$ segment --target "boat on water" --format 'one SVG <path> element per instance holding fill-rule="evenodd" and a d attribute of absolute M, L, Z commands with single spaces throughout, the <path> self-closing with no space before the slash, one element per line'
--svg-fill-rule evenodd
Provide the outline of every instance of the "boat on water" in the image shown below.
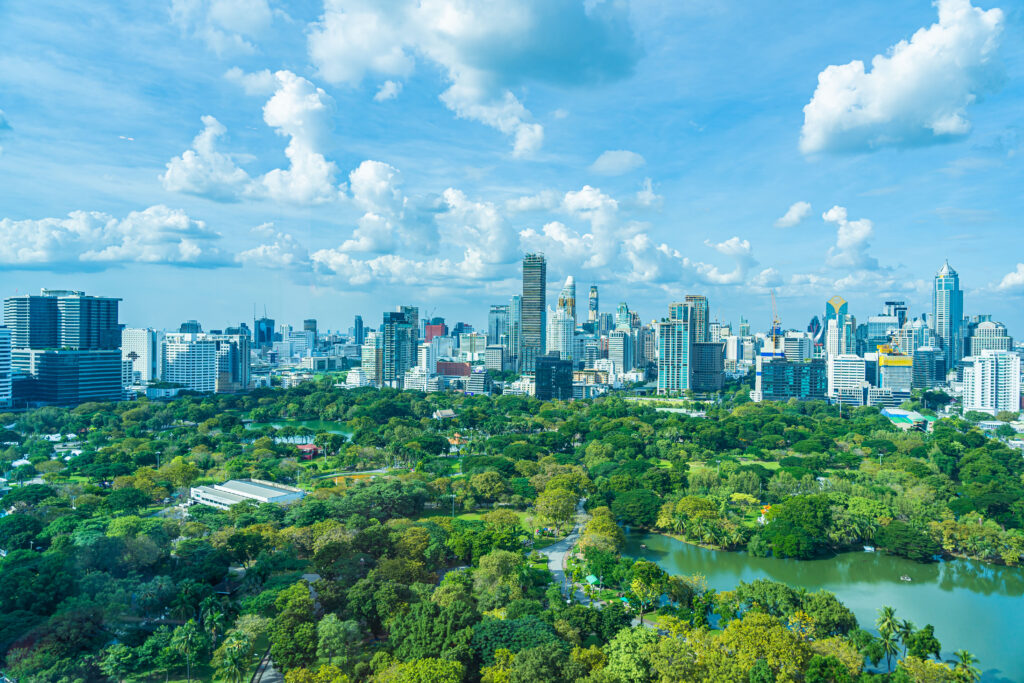
<path fill-rule="evenodd" d="M 641 549 L 645 549 L 647 548 L 646 544 L 641 544 Z"/>
<path fill-rule="evenodd" d="M 875 548 L 874 546 L 864 545 L 863 548 L 864 552 L 875 552 Z"/>
<path fill-rule="evenodd" d="M 900 580 L 904 582 L 911 582 L 912 580 L 910 576 L 904 574 L 900 576 Z"/>

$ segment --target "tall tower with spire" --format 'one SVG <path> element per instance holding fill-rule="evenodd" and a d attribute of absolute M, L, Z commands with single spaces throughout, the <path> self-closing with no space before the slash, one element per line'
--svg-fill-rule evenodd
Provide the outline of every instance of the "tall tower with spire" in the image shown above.
<path fill-rule="evenodd" d="M 947 371 L 953 367 L 963 356 L 963 337 L 962 333 L 963 315 L 963 293 L 960 287 L 958 274 L 946 260 L 944 264 L 937 272 L 934 279 L 932 324 L 935 333 L 942 345 Z"/>
<path fill-rule="evenodd" d="M 575 327 L 576 319 L 576 293 L 575 282 L 573 276 L 569 275 L 566 280 L 564 285 L 558 298 L 557 306 L 558 310 L 564 311 L 572 320 Z"/>

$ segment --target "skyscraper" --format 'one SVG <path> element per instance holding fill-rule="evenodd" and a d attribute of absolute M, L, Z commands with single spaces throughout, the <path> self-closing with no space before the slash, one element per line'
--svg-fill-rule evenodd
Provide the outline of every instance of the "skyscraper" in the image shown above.
<path fill-rule="evenodd" d="M 983 350 L 980 355 L 965 358 L 963 390 L 963 413 L 973 411 L 984 412 L 994 415 L 1002 411 L 1008 411 L 1016 413 L 1020 411 L 1020 381 L 1021 359 L 1016 353 L 1000 350 Z"/>
<path fill-rule="evenodd" d="M 354 337 L 354 343 L 361 346 L 365 340 L 365 333 L 363 321 L 361 315 L 356 315 L 354 319 L 353 333 Z"/>
<path fill-rule="evenodd" d="M 595 323 L 598 321 L 599 309 L 599 301 L 598 288 L 596 285 L 592 285 L 589 292 L 588 311 L 588 322 Z"/>
<path fill-rule="evenodd" d="M 508 352 L 508 361 L 511 370 L 516 371 L 520 369 L 519 365 L 521 354 L 521 338 L 522 332 L 521 328 L 522 298 L 519 294 L 511 297 L 509 308 Z"/>
<path fill-rule="evenodd" d="M 303 322 L 303 329 L 304 331 L 312 334 L 313 342 L 314 347 L 317 343 L 318 337 L 318 325 L 316 319 L 305 319 Z"/>
<path fill-rule="evenodd" d="M 841 328 L 844 319 L 848 312 L 848 303 L 840 296 L 836 295 L 826 301 L 824 317 L 822 323 L 823 329 L 827 330 L 829 320 L 837 320 L 837 326 Z"/>
<path fill-rule="evenodd" d="M 688 304 L 675 302 L 669 305 L 669 320 L 658 323 L 658 342 L 659 346 L 658 363 L 658 394 L 679 394 L 691 388 L 691 376 L 692 371 L 690 359 L 693 342 L 693 331 L 691 325 L 692 308 Z"/>
<path fill-rule="evenodd" d="M 10 408 L 13 402 L 12 387 L 11 350 L 11 334 L 8 328 L 0 326 L 0 408 Z"/>
<path fill-rule="evenodd" d="M 701 343 L 710 341 L 708 328 L 709 316 L 708 299 L 703 295 L 689 294 L 685 296 L 685 302 L 692 307 L 691 322 L 693 329 L 693 343 Z"/>
<path fill-rule="evenodd" d="M 275 320 L 265 317 L 254 319 L 254 343 L 258 348 L 271 347 L 274 341 L 275 329 Z"/>
<path fill-rule="evenodd" d="M 488 345 L 497 345 L 501 343 L 503 336 L 508 335 L 509 331 L 509 305 L 505 304 L 491 304 L 488 316 L 488 324 L 487 341 Z"/>
<path fill-rule="evenodd" d="M 558 298 L 557 305 L 557 309 L 565 312 L 572 321 L 575 328 L 576 318 L 576 291 L 574 278 L 570 274 L 567 278 Z"/>
<path fill-rule="evenodd" d="M 932 321 L 934 330 L 942 346 L 947 369 L 952 369 L 962 355 L 963 294 L 960 288 L 958 273 L 950 267 L 948 259 L 935 275 L 933 295 L 933 314 Z"/>
<path fill-rule="evenodd" d="M 546 259 L 542 253 L 527 253 L 523 259 L 523 291 L 521 305 L 521 357 L 520 366 L 523 371 L 530 372 L 534 370 L 534 362 L 537 356 L 542 355 L 546 339 Z"/>
<path fill-rule="evenodd" d="M 402 388 L 405 372 L 415 365 L 417 358 L 417 332 L 413 320 L 405 310 L 383 313 L 382 334 L 382 380 L 385 385 L 397 388 Z M 406 309 L 412 307 L 400 307 Z"/>
<path fill-rule="evenodd" d="M 125 328 L 122 332 L 122 359 L 132 363 L 132 381 L 145 384 L 151 382 L 158 381 L 161 377 L 161 348 L 164 338 L 164 332 L 153 329 L 139 328 Z"/>
<path fill-rule="evenodd" d="M 553 313 L 549 322 L 546 350 L 548 353 L 557 352 L 560 358 L 573 360 L 573 346 L 575 325 L 567 310 L 561 307 Z"/>

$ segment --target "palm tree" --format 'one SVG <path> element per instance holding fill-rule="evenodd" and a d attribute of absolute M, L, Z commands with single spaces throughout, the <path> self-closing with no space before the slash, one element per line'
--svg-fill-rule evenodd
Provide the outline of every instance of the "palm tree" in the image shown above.
<path fill-rule="evenodd" d="M 187 669 L 187 681 L 191 683 L 191 663 L 198 653 L 201 645 L 201 634 L 193 619 L 189 619 L 185 624 L 175 629 L 172 638 L 171 644 L 174 649 L 178 651 L 186 661 Z"/>
<path fill-rule="evenodd" d="M 914 634 L 916 629 L 913 623 L 908 620 L 902 620 L 897 627 L 898 634 L 903 645 L 903 650 L 904 656 L 906 655 L 910 639 Z"/>
<path fill-rule="evenodd" d="M 225 679 L 230 683 L 242 683 L 247 677 L 252 651 L 252 644 L 247 638 L 240 634 L 234 632 L 223 644 L 221 650 L 221 661 L 217 671 L 218 676 Z"/>
<path fill-rule="evenodd" d="M 217 637 L 219 632 L 221 632 L 226 624 L 226 616 L 222 606 L 217 599 L 211 596 L 203 600 L 201 607 L 201 617 L 203 629 L 210 635 L 213 647 L 217 647 Z"/>
<path fill-rule="evenodd" d="M 979 668 L 974 666 L 979 660 L 967 650 L 961 649 L 954 653 L 957 660 L 954 670 L 960 672 L 971 681 L 978 681 L 981 676 L 981 672 Z"/>
<path fill-rule="evenodd" d="M 899 654 L 899 642 L 895 631 L 883 631 L 879 639 L 882 650 L 886 657 L 887 666 L 889 671 L 892 671 L 891 662 L 891 656 Z"/>
<path fill-rule="evenodd" d="M 895 609 L 890 606 L 883 606 L 878 612 L 879 614 L 876 625 L 883 637 L 890 634 L 897 632 L 899 627 L 899 621 L 895 615 Z"/>

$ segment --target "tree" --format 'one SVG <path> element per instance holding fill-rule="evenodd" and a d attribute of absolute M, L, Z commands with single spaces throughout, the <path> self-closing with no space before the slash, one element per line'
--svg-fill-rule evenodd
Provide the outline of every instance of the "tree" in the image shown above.
<path fill-rule="evenodd" d="M 205 646 L 203 635 L 193 619 L 189 619 L 185 624 L 175 628 L 171 641 L 171 647 L 185 660 L 187 672 L 187 680 L 191 682 L 191 666 L 200 655 Z"/>
<path fill-rule="evenodd" d="M 638 601 L 640 608 L 639 617 L 642 623 L 645 607 L 657 600 L 664 590 L 666 575 L 664 571 L 654 563 L 646 561 L 637 561 L 633 566 L 632 573 L 633 577 L 630 584 L 631 591 Z"/>
<path fill-rule="evenodd" d="M 333 613 L 325 616 L 317 625 L 318 645 L 317 652 L 318 656 L 325 658 L 332 664 L 335 657 L 341 656 L 343 660 L 348 657 L 354 644 L 361 639 L 360 630 L 357 622 L 353 620 L 342 621 Z"/>
<path fill-rule="evenodd" d="M 655 526 L 662 501 L 657 495 L 646 489 L 633 489 L 617 494 L 612 503 L 611 509 L 616 518 L 629 525 L 647 528 L 651 528 Z"/>
<path fill-rule="evenodd" d="M 137 659 L 133 649 L 121 643 L 110 646 L 107 650 L 100 664 L 101 671 L 106 675 L 117 679 L 119 683 L 134 670 L 137 663 Z"/>
<path fill-rule="evenodd" d="M 572 521 L 576 507 L 577 499 L 574 494 L 563 489 L 544 490 L 538 497 L 534 506 L 536 513 L 542 518 L 554 524 L 556 529 L 560 531 L 562 527 Z"/>
<path fill-rule="evenodd" d="M 975 665 L 978 661 L 977 658 L 965 649 L 955 651 L 956 663 L 953 669 L 971 682 L 978 681 L 981 676 L 981 670 Z"/>
<path fill-rule="evenodd" d="M 634 681 L 638 683 L 643 683 L 651 680 L 652 664 L 652 656 L 659 640 L 658 636 L 649 629 L 644 627 L 621 629 L 605 648 L 609 660 L 604 670 L 616 680 Z"/>
<path fill-rule="evenodd" d="M 922 659 L 926 659 L 930 657 L 941 658 L 941 645 L 934 634 L 934 627 L 930 624 L 928 624 L 921 629 L 915 632 L 910 638 L 908 645 L 908 651 L 910 655 Z"/>
<path fill-rule="evenodd" d="M 897 633 L 894 631 L 886 630 L 881 632 L 878 641 L 882 651 L 886 659 L 887 666 L 891 671 L 891 660 L 893 656 L 898 655 L 899 651 L 899 642 Z"/>
<path fill-rule="evenodd" d="M 399 662 L 373 679 L 382 683 L 462 683 L 465 668 L 461 663 L 432 658 L 424 658 L 406 662 Z"/>
<path fill-rule="evenodd" d="M 230 683 L 241 683 L 246 680 L 252 656 L 253 643 L 245 633 L 240 632 L 235 629 L 226 639 L 214 654 L 213 663 L 219 677 L 223 678 Z"/>
<path fill-rule="evenodd" d="M 31 549 L 31 544 L 42 530 L 42 523 L 33 516 L 26 513 L 17 513 L 0 517 L 0 548 L 10 552 L 17 549 Z"/>

